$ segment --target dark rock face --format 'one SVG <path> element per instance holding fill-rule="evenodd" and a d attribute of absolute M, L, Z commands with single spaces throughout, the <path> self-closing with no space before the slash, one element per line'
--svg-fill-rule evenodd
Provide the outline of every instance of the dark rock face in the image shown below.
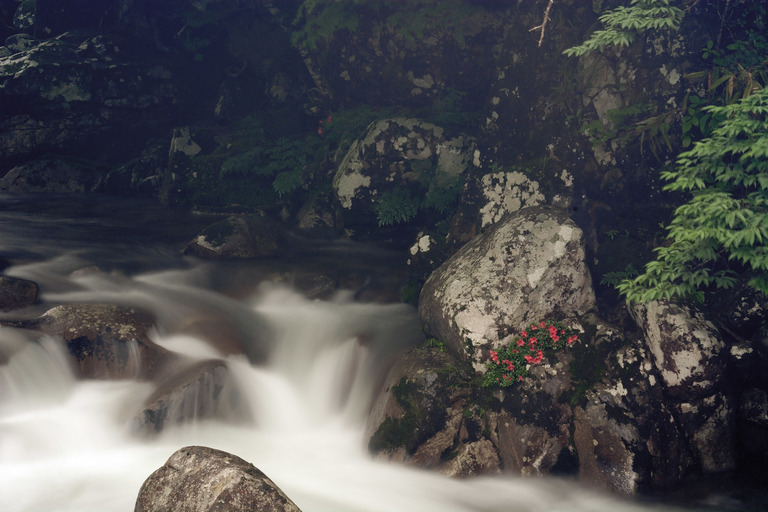
<path fill-rule="evenodd" d="M 662 302 L 653 302 L 634 306 L 631 313 L 643 330 L 651 358 L 661 378 L 661 382 L 675 418 L 691 446 L 696 461 L 703 472 L 715 472 L 733 469 L 735 465 L 734 425 L 734 406 L 725 363 L 726 346 L 717 329 L 699 313 L 678 305 Z"/>
<path fill-rule="evenodd" d="M 261 214 L 250 214 L 230 217 L 214 224 L 207 228 L 184 248 L 184 253 L 201 257 L 214 259 L 223 258 L 252 258 L 266 256 L 273 254 L 280 248 L 284 246 L 284 233 L 273 221 Z"/>
<path fill-rule="evenodd" d="M 498 473 L 499 459 L 495 446 L 482 434 L 485 424 L 477 408 L 469 403 L 470 388 L 467 371 L 461 368 L 454 357 L 437 349 L 420 348 L 410 352 L 396 363 L 390 372 L 369 416 L 366 431 L 370 439 L 369 450 L 378 457 L 405 463 L 409 465 L 434 469 L 446 475 L 463 477 Z"/>
<path fill-rule="evenodd" d="M 157 390 L 146 400 L 144 408 L 134 420 L 133 429 L 136 433 L 153 434 L 161 431 L 166 427 L 202 419 L 215 418 L 230 420 L 244 420 L 249 416 L 247 408 L 241 399 L 235 384 L 231 381 L 226 363 L 222 361 L 210 360 L 188 366 L 167 377 L 161 378 Z"/>
<path fill-rule="evenodd" d="M 93 172 L 80 166 L 76 166 L 60 160 L 42 159 L 33 161 L 12 168 L 4 177 L 0 178 L 0 190 L 11 192 L 53 193 L 79 193 L 93 191 L 99 184 L 98 179 Z"/>
<path fill-rule="evenodd" d="M 519 327 L 554 315 L 560 318 L 585 313 L 595 307 L 590 275 L 585 263 L 582 232 L 561 210 L 542 206 L 524 209 L 507 217 L 465 245 L 429 277 L 422 290 L 419 301 L 419 315 L 427 333 L 443 341 L 454 354 L 474 362 L 477 370 L 483 369 L 479 362 L 487 357 L 488 351 L 504 343 Z"/>
<path fill-rule="evenodd" d="M 108 37 L 98 36 L 78 38 L 73 32 L 52 39 L 27 41 L 23 46 L 13 45 L 11 55 L 0 58 L 0 99 L 4 116 L 0 124 L 4 155 L 11 161 L 18 161 L 31 155 L 49 152 L 74 155 L 93 154 L 93 145 L 101 143 L 102 158 L 129 154 L 139 148 L 131 138 L 125 136 L 129 128 L 142 124 L 147 134 L 162 123 L 164 109 L 173 101 L 174 89 L 169 80 L 172 73 L 161 65 L 127 62 L 125 49 Z"/>
<path fill-rule="evenodd" d="M 19 309 L 36 304 L 38 300 L 39 290 L 37 284 L 31 281 L 5 276 L 0 276 L 0 311 L 7 311 Z"/>
<path fill-rule="evenodd" d="M 172 510 L 179 512 L 251 512 L 255 511 L 272 512 L 301 512 L 285 493 L 263 473 L 251 464 L 238 457 L 222 451 L 200 446 L 189 446 L 181 449 L 174 453 L 163 466 L 150 475 L 141 487 L 135 506 L 135 512 L 158 512 Z"/>

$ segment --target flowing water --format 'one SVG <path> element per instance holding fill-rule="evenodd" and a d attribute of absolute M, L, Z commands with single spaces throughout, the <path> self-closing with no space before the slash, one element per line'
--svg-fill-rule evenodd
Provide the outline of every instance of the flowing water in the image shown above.
<path fill-rule="evenodd" d="M 204 445 L 234 453 L 263 470 L 305 512 L 489 511 L 610 512 L 673 510 L 660 504 L 632 502 L 596 493 L 567 480 L 502 477 L 452 480 L 433 473 L 373 460 L 366 452 L 363 428 L 368 407 L 393 358 L 422 339 L 414 309 L 390 300 L 397 284 L 399 256 L 350 243 L 311 244 L 277 260 L 214 264 L 180 256 L 180 248 L 207 220 L 175 214 L 148 205 L 100 200 L 46 199 L 0 196 L 0 254 L 13 264 L 4 273 L 38 282 L 44 303 L 89 302 L 122 303 L 151 310 L 158 319 L 152 336 L 158 344 L 193 359 L 224 360 L 249 416 L 245 422 L 200 420 L 177 425 L 152 438 L 136 436 L 130 425 L 155 386 L 138 380 L 94 381 L 76 379 L 61 340 L 34 332 L 0 327 L 0 487 L 0 512 L 131 511 L 141 483 L 175 451 L 186 445 Z M 190 336 L 183 326 L 200 317 L 238 340 L 244 351 L 228 356 L 217 336 Z M 322 283 L 330 281 L 350 286 L 348 291 L 324 294 Z M 702 506 L 696 510 L 727 510 Z"/>

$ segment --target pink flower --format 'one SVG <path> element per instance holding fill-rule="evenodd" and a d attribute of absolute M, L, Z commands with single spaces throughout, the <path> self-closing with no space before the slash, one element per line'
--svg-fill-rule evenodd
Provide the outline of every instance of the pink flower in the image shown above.
<path fill-rule="evenodd" d="M 539 325 L 542 329 L 543 328 L 546 326 L 546 322 L 543 320 L 542 320 Z"/>
<path fill-rule="evenodd" d="M 517 341 L 517 345 L 522 347 L 523 346 L 525 345 L 525 341 L 522 339 L 518 339 Z"/>
<path fill-rule="evenodd" d="M 523 338 L 527 337 L 527 333 L 524 329 L 522 332 L 521 330 L 521 335 Z"/>
<path fill-rule="evenodd" d="M 541 350 L 538 350 L 537 353 L 536 357 L 533 357 L 529 355 L 524 356 L 524 358 L 528 363 L 533 364 L 540 364 L 543 358 L 543 354 Z"/>

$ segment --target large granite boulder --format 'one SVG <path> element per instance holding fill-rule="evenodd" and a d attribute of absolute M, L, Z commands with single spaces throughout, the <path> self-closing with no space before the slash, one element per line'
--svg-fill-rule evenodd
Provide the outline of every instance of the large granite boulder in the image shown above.
<path fill-rule="evenodd" d="M 575 384 L 568 394 L 573 413 L 572 427 L 572 445 L 579 462 L 579 478 L 593 486 L 621 494 L 633 494 L 642 489 L 663 488 L 687 478 L 693 462 L 686 437 L 675 420 L 656 369 L 644 340 L 629 336 L 617 328 L 594 319 L 593 335 L 587 346 L 574 348 L 575 359 L 569 367 Z"/>
<path fill-rule="evenodd" d="M 165 464 L 149 476 L 141 486 L 135 506 L 135 512 L 162 512 L 172 510 L 178 512 L 254 512 L 300 512 L 300 510 L 280 488 L 255 466 L 236 456 L 219 450 L 200 446 L 189 446 L 176 451 Z"/>
<path fill-rule="evenodd" d="M 461 359 L 473 361 L 477 370 L 483 370 L 481 362 L 488 357 L 488 351 L 503 344 L 519 329 L 528 324 L 552 317 L 561 319 L 586 313 L 595 307 L 595 298 L 589 271 L 584 260 L 584 243 L 581 230 L 562 210 L 545 206 L 535 206 L 511 214 L 465 245 L 430 276 L 423 287 L 419 302 L 419 316 L 428 335 L 438 338 Z"/>

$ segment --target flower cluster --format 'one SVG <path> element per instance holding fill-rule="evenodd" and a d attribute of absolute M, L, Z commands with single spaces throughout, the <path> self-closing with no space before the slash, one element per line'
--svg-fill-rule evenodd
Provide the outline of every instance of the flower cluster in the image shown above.
<path fill-rule="evenodd" d="M 514 341 L 496 351 L 490 350 L 490 360 L 486 362 L 487 371 L 482 385 L 486 387 L 506 387 L 523 380 L 527 376 L 530 365 L 540 364 L 545 356 L 545 352 L 550 353 L 571 345 L 578 340 L 578 335 L 570 328 L 564 326 L 559 322 L 543 320 L 537 324 L 532 324 L 526 329 L 521 331 Z"/>

